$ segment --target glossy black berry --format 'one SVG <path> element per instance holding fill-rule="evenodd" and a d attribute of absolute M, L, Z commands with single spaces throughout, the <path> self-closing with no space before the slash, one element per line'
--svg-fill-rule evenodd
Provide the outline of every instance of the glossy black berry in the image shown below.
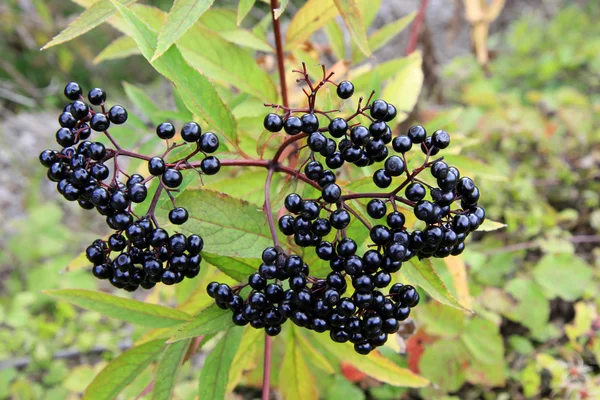
<path fill-rule="evenodd" d="M 113 105 L 109 110 L 108 114 L 108 118 L 112 123 L 117 124 L 121 124 L 125 123 L 128 117 L 128 114 L 126 110 L 123 106 L 119 105 Z"/>
<path fill-rule="evenodd" d="M 399 153 L 405 153 L 412 149 L 412 140 L 407 136 L 403 135 L 397 137 L 392 140 L 392 146 L 394 150 L 395 151 Z"/>
<path fill-rule="evenodd" d="M 412 183 L 407 186 L 407 187 L 405 191 L 405 195 L 408 200 L 416 202 L 420 201 L 424 198 L 426 194 L 426 190 L 424 186 L 420 183 Z"/>
<path fill-rule="evenodd" d="M 172 123 L 167 122 L 163 122 L 157 126 L 156 131 L 158 137 L 164 140 L 173 138 L 175 136 L 176 132 L 175 128 Z"/>
<path fill-rule="evenodd" d="M 64 91 L 64 95 L 70 100 L 79 100 L 79 99 L 82 94 L 82 90 L 79 84 L 75 82 L 70 82 L 65 86 Z"/>
<path fill-rule="evenodd" d="M 392 177 L 386 173 L 387 172 L 383 169 L 378 169 L 373 175 L 373 180 L 376 186 L 380 188 L 386 188 L 390 186 L 392 182 Z"/>
<path fill-rule="evenodd" d="M 219 172 L 221 165 L 219 159 L 213 156 L 209 156 L 207 157 L 201 161 L 200 167 L 203 172 L 207 175 L 213 175 Z"/>
<path fill-rule="evenodd" d="M 99 113 L 95 113 L 97 114 L 94 114 L 90 121 L 90 127 L 94 130 L 100 132 L 104 131 L 108 129 L 110 125 L 110 122 L 106 115 Z"/>
<path fill-rule="evenodd" d="M 350 214 L 346 210 L 340 209 L 335 211 L 330 215 L 329 219 L 332 227 L 339 230 L 344 228 L 348 226 L 350 222 Z"/>
<path fill-rule="evenodd" d="M 370 116 L 377 120 L 382 120 L 387 116 L 388 110 L 388 103 L 383 100 L 376 100 L 371 104 L 370 109 Z"/>
<path fill-rule="evenodd" d="M 369 129 L 361 125 L 359 125 L 352 128 L 350 134 L 350 138 L 352 142 L 356 145 L 360 146 L 364 146 L 370 138 L 370 134 Z"/>
<path fill-rule="evenodd" d="M 163 174 L 165 172 L 166 168 L 164 160 L 160 157 L 156 156 L 157 157 L 152 157 L 148 162 L 148 169 L 150 174 L 154 176 L 158 176 Z"/>
<path fill-rule="evenodd" d="M 397 114 L 397 110 L 395 106 L 389 103 L 388 104 L 387 114 L 384 120 L 386 122 L 392 121 L 395 118 Z"/>
<path fill-rule="evenodd" d="M 177 170 L 172 168 L 167 168 L 162 177 L 163 182 L 167 187 L 172 188 L 176 188 L 182 183 L 183 177 L 180 171 Z"/>
<path fill-rule="evenodd" d="M 345 80 L 341 82 L 338 85 L 336 92 L 338 96 L 342 99 L 347 99 L 351 97 L 353 95 L 354 91 L 354 85 L 350 82 Z"/>
<path fill-rule="evenodd" d="M 131 185 L 128 189 L 128 196 L 131 201 L 135 203 L 140 203 L 144 201 L 146 199 L 147 195 L 147 189 L 144 184 L 139 183 L 135 183 L 137 184 Z"/>
<path fill-rule="evenodd" d="M 283 127 L 283 122 L 282 118 L 278 115 L 274 113 L 270 113 L 265 116 L 263 123 L 264 128 L 273 133 L 281 131 Z"/>
<path fill-rule="evenodd" d="M 404 172 L 405 168 L 405 164 L 402 158 L 395 156 L 391 156 L 385 161 L 384 165 L 385 171 L 389 176 L 393 177 L 400 176 Z"/>
<path fill-rule="evenodd" d="M 447 131 L 441 130 L 437 130 L 433 133 L 432 138 L 432 143 L 435 147 L 440 149 L 444 149 L 448 147 L 450 143 L 450 136 Z"/>
<path fill-rule="evenodd" d="M 287 195 L 284 201 L 284 205 L 288 211 L 295 214 L 299 213 L 302 207 L 302 199 L 299 195 L 295 193 L 290 193 L 292 194 Z"/>
<path fill-rule="evenodd" d="M 202 132 L 200 127 L 197 123 L 192 121 L 187 123 L 182 127 L 181 132 L 181 136 L 184 141 L 192 143 L 197 141 L 200 139 Z"/>
<path fill-rule="evenodd" d="M 80 100 L 76 100 L 71 104 L 69 113 L 70 112 L 72 114 L 75 119 L 80 120 L 88 116 L 89 110 L 89 109 L 88 105 L 81 101 Z"/>
<path fill-rule="evenodd" d="M 66 128 L 70 128 L 68 129 L 74 128 L 77 123 L 77 121 L 70 112 L 64 112 L 62 113 L 61 113 L 58 119 L 60 126 Z"/>
<path fill-rule="evenodd" d="M 169 213 L 168 217 L 170 222 L 176 225 L 180 225 L 184 223 L 188 220 L 188 213 L 186 209 L 181 207 L 177 207 L 177 208 L 172 209 Z"/>
<path fill-rule="evenodd" d="M 90 90 L 88 94 L 88 98 L 89 102 L 93 105 L 101 105 L 106 99 L 106 94 L 102 89 L 98 88 L 93 88 L 95 89 Z"/>
<path fill-rule="evenodd" d="M 328 126 L 328 130 L 332 137 L 339 138 L 344 137 L 348 129 L 348 124 L 345 119 L 337 117 L 338 118 L 335 118 L 330 122 Z"/>
<path fill-rule="evenodd" d="M 429 136 L 425 138 L 425 139 L 421 144 L 421 149 L 424 154 L 429 154 L 430 156 L 434 156 L 438 154 L 440 149 L 433 145 L 432 139 L 431 136 Z"/>
<path fill-rule="evenodd" d="M 302 131 L 305 133 L 312 133 L 317 131 L 319 127 L 319 123 L 318 119 L 314 113 L 308 113 L 310 114 L 305 114 L 301 116 Z"/>
<path fill-rule="evenodd" d="M 318 132 L 315 132 L 311 133 L 307 141 L 308 146 L 312 151 L 317 152 L 321 152 L 326 147 L 327 143 L 327 139 L 322 133 Z"/>
<path fill-rule="evenodd" d="M 324 188 L 322 192 L 322 196 L 323 200 L 329 203 L 335 203 L 340 199 L 341 195 L 341 191 L 340 187 L 336 184 L 335 183 L 331 183 Z"/>
<path fill-rule="evenodd" d="M 293 116 L 289 116 L 285 121 L 283 125 L 284 127 L 285 132 L 290 135 L 296 135 L 302 132 L 302 122 L 299 117 Z"/>
<path fill-rule="evenodd" d="M 373 199 L 368 202 L 367 207 L 367 212 L 371 218 L 378 219 L 383 218 L 386 214 L 387 213 L 387 209 L 386 204 L 381 200 L 377 199 Z"/>

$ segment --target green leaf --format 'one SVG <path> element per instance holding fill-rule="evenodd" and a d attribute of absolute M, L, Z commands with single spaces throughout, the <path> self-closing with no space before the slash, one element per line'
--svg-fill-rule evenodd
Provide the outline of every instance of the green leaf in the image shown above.
<path fill-rule="evenodd" d="M 229 380 L 229 370 L 236 355 L 244 330 L 243 328 L 235 326 L 227 330 L 224 335 L 206 359 L 200 373 L 198 399 L 224 399 L 227 392 L 227 388 Z"/>
<path fill-rule="evenodd" d="M 252 55 L 235 44 L 223 39 L 219 34 L 201 26 L 196 26 L 179 41 L 178 45 L 183 55 L 189 63 L 212 79 L 222 82 L 226 85 L 231 85 L 258 98 L 276 98 L 277 94 L 275 85 L 269 75 L 259 66 Z M 202 37 L 202 41 L 198 41 L 197 37 Z M 251 34 L 244 37 L 251 38 Z M 231 36 L 240 36 L 235 33 Z"/>
<path fill-rule="evenodd" d="M 248 13 L 250 12 L 254 5 L 256 0 L 240 0 L 239 2 L 237 14 L 237 25 L 239 26 L 242 22 Z"/>
<path fill-rule="evenodd" d="M 75 20 L 66 28 L 40 49 L 44 50 L 56 45 L 69 41 L 91 30 L 111 17 L 115 13 L 116 9 L 112 2 L 106 1 L 97 1 L 88 8 Z M 126 7 L 137 0 L 117 0 Z"/>
<path fill-rule="evenodd" d="M 596 290 L 592 289 L 593 283 L 592 278 L 594 274 L 593 270 L 580 258 L 571 254 L 565 253 L 558 254 L 549 254 L 543 257 L 538 263 L 533 271 L 534 279 L 542 288 L 549 299 L 559 297 L 568 301 L 572 301 L 582 297 L 586 292 L 589 287 L 592 294 Z"/>
<path fill-rule="evenodd" d="M 225 330 L 234 325 L 231 319 L 231 312 L 228 310 L 222 310 L 215 304 L 214 304 L 203 310 L 197 315 L 193 317 L 192 321 L 180 328 L 176 334 L 167 341 L 167 343 L 175 343 L 175 342 L 203 335 L 215 333 Z"/>
<path fill-rule="evenodd" d="M 428 293 L 432 297 L 439 302 L 452 307 L 462 310 L 466 310 L 456 299 L 448 289 L 435 270 L 430 260 L 427 259 L 421 260 L 414 258 L 407 263 L 405 263 L 401 271 L 402 276 L 412 284 L 420 287 Z"/>
<path fill-rule="evenodd" d="M 366 356 L 356 353 L 353 348 L 352 344 L 348 343 L 343 344 L 332 342 L 328 334 L 317 333 L 313 333 L 313 337 L 334 357 L 341 361 L 345 361 L 349 363 L 358 370 L 381 382 L 396 386 L 412 387 L 414 388 L 427 386 L 429 383 L 427 379 L 415 374 L 409 370 L 401 367 L 392 361 L 384 357 L 379 352 L 373 352 Z"/>
<path fill-rule="evenodd" d="M 380 64 L 374 65 L 368 64 L 352 70 L 350 76 L 353 83 L 358 90 L 366 92 L 376 88 L 371 86 L 371 81 L 375 78 L 382 83 L 392 78 L 399 71 L 403 70 L 414 62 L 415 52 L 409 56 L 388 61 Z"/>
<path fill-rule="evenodd" d="M 371 52 L 367 38 L 365 25 L 363 21 L 363 18 L 356 0 L 333 0 L 346 26 L 350 32 L 354 42 L 365 56 L 370 56 Z"/>
<path fill-rule="evenodd" d="M 265 221 L 264 212 L 255 206 L 244 201 L 229 196 L 223 193 L 203 189 L 201 190 L 187 190 L 178 197 L 178 206 L 186 208 L 190 215 L 188 222 L 180 227 L 182 231 L 199 234 L 204 237 L 206 250 L 218 255 L 248 258 L 257 258 L 266 247 L 272 244 L 272 240 L 269 229 Z M 166 206 L 158 211 L 158 215 L 166 217 L 170 207 Z"/>
<path fill-rule="evenodd" d="M 140 111 L 144 112 L 145 115 L 156 125 L 161 124 L 161 119 L 157 118 L 156 114 L 159 110 L 154 101 L 148 96 L 144 90 L 132 84 L 123 81 L 124 90 L 127 96 Z"/>
<path fill-rule="evenodd" d="M 260 258 L 245 258 L 222 256 L 211 253 L 203 252 L 202 255 L 203 259 L 237 281 L 246 281 L 249 275 L 257 271 L 258 267 L 261 263 Z"/>
<path fill-rule="evenodd" d="M 234 29 L 232 30 L 225 30 L 217 32 L 222 38 L 231 43 L 236 44 L 240 46 L 269 53 L 273 53 L 274 49 L 269 45 L 269 43 L 255 35 L 254 33 L 244 29 Z"/>
<path fill-rule="evenodd" d="M 331 385 L 327 385 L 328 387 L 325 398 L 329 400 L 364 400 L 366 396 L 365 392 L 359 387 L 348 380 L 341 376 L 336 376 Z M 379 397 L 375 397 L 376 399 L 380 399 Z M 371 387 L 369 391 L 370 393 L 372 388 Z"/>
<path fill-rule="evenodd" d="M 381 6 L 382 0 L 371 0 L 367 1 L 359 1 L 358 4 L 361 14 L 362 14 L 365 28 L 369 28 L 373 22 Z"/>
<path fill-rule="evenodd" d="M 305 400 L 318 399 L 318 394 L 314 377 L 311 373 L 296 341 L 296 328 L 292 326 L 286 339 L 286 348 L 281 367 L 282 373 L 279 379 L 279 386 L 283 396 L 287 400 Z"/>
<path fill-rule="evenodd" d="M 191 28 L 205 11 L 210 8 L 215 0 L 175 0 L 166 20 L 162 26 L 161 30 L 158 36 L 156 49 L 150 61 L 153 62 L 163 55 L 169 48 Z"/>
<path fill-rule="evenodd" d="M 422 374 L 428 378 L 445 392 L 454 392 L 458 390 L 465 381 L 465 370 L 464 366 L 467 360 L 466 354 L 466 350 L 460 342 L 442 340 L 426 346 L 424 352 L 419 361 L 419 368 Z"/>
<path fill-rule="evenodd" d="M 422 59 L 420 52 L 415 52 L 406 58 L 411 59 L 407 65 L 396 74 L 383 90 L 382 97 L 394 104 L 398 111 L 398 116 L 395 121 L 397 123 L 402 122 L 412 110 L 417 102 L 420 93 L 422 88 L 424 77 L 421 65 Z"/>
<path fill-rule="evenodd" d="M 457 309 L 449 308 L 437 302 L 429 302 L 418 309 L 418 319 L 426 326 L 426 330 L 428 334 L 445 337 L 456 337 L 462 332 L 465 320 L 465 315 L 463 311 Z"/>
<path fill-rule="evenodd" d="M 478 361 L 484 364 L 489 365 L 497 364 L 498 362 L 502 362 L 504 353 L 504 343 L 498 327 L 492 322 L 480 317 L 474 317 L 467 322 L 464 332 L 461 336 L 461 340 L 472 356 Z"/>
<path fill-rule="evenodd" d="M 156 328 L 175 326 L 193 320 L 190 315 L 182 311 L 158 305 L 146 303 L 130 299 L 110 295 L 105 293 L 87 290 L 71 289 L 63 289 L 59 290 L 48 290 L 43 292 L 47 294 L 69 302 L 85 309 L 96 311 L 108 316 L 126 321 L 135 324 Z"/>
<path fill-rule="evenodd" d="M 517 278 L 512 280 L 506 285 L 505 290 L 520 302 L 518 305 L 504 314 L 510 319 L 519 322 L 531 330 L 531 333 L 536 337 L 542 334 L 547 325 L 550 312 L 550 307 L 548 301 L 544 298 L 544 294 L 540 286 L 536 284 L 533 280 Z"/>
<path fill-rule="evenodd" d="M 207 78 L 187 63 L 176 47 L 171 47 L 161 58 L 152 63 L 153 67 L 160 73 L 172 82 L 177 89 L 186 106 L 192 113 L 201 117 L 213 127 L 232 140 L 236 142 L 237 132 L 236 122 L 232 114 L 218 94 L 215 88 Z M 154 52 L 157 35 L 151 28 L 132 11 L 111 0 L 117 7 L 130 29 L 132 35 L 145 58 L 150 60 Z"/>
<path fill-rule="evenodd" d="M 123 353 L 109 363 L 95 378 L 87 388 L 83 396 L 83 400 L 101 400 L 105 399 L 110 400 L 115 399 L 120 392 L 131 382 L 154 360 L 159 356 L 165 347 L 164 340 L 160 339 L 146 343 L 128 350 Z"/>
<path fill-rule="evenodd" d="M 336 56 L 338 60 L 345 60 L 345 42 L 343 32 L 341 28 L 338 23 L 334 19 L 326 24 L 324 28 L 329 44 L 331 47 L 333 52 Z"/>
<path fill-rule="evenodd" d="M 168 400 L 170 399 L 177 380 L 178 373 L 191 342 L 191 339 L 174 343 L 166 346 L 156 372 L 156 376 L 152 393 L 152 400 Z"/>
<path fill-rule="evenodd" d="M 104 61 L 125 58 L 129 56 L 134 55 L 141 54 L 139 49 L 134 39 L 128 36 L 121 36 L 113 41 L 98 54 L 93 61 L 96 65 Z"/>

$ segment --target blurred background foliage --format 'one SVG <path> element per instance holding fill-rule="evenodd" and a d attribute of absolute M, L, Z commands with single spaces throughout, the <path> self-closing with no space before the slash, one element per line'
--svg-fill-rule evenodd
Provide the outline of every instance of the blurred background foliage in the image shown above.
<path fill-rule="evenodd" d="M 342 368 L 344 378 L 323 378 L 321 394 L 327 399 L 470 398 L 564 398 L 571 399 L 600 398 L 600 298 L 598 294 L 600 274 L 600 104 L 600 6 L 594 1 L 573 5 L 565 1 L 547 11 L 521 13 L 511 8 L 506 26 L 492 34 L 486 42 L 490 60 L 483 67 L 472 54 L 428 64 L 430 45 L 421 37 L 426 88 L 404 125 L 422 121 L 428 126 L 441 126 L 460 139 L 460 154 L 449 154 L 477 175 L 488 215 L 507 224 L 506 229 L 478 235 L 462 258 L 468 270 L 468 290 L 475 317 L 430 301 L 416 309 L 414 333 L 406 335 L 400 358 L 387 349 L 390 358 L 437 383 L 431 388 L 411 391 L 377 383 L 348 366 Z M 0 4 L 0 52 L 0 164 L 5 174 L 0 178 L 1 253 L 0 258 L 0 398 L 31 399 L 76 399 L 99 370 L 124 348 L 128 348 L 141 334 L 132 326 L 62 303 L 42 294 L 40 290 L 65 287 L 95 289 L 99 286 L 85 270 L 64 273 L 64 268 L 87 242 L 104 233 L 98 221 L 84 216 L 73 206 L 57 200 L 37 164 L 37 152 L 51 144 L 54 135 L 46 128 L 55 122 L 63 82 L 77 79 L 85 88 L 102 84 L 113 98 L 134 106 L 130 137 L 141 138 L 154 117 L 139 112 L 142 105 L 154 102 L 160 110 L 165 85 L 147 63 L 132 57 L 95 63 L 98 53 L 119 35 L 106 23 L 87 35 L 42 53 L 38 49 L 82 10 L 69 1 L 9 0 Z M 291 51 L 289 65 L 308 56 L 329 62 L 345 50 L 336 45 L 336 28 L 329 26 L 315 39 L 319 46 Z M 175 394 L 182 399 L 195 397 L 198 361 L 184 365 Z M 192 285 L 165 292 L 145 301 L 173 304 L 195 290 Z M 148 370 L 127 387 L 123 398 L 135 398 L 150 380 Z M 434 265 L 448 286 L 457 293 L 451 272 L 462 270 L 441 261 Z M 251 398 L 257 377 L 249 376 L 239 396 Z M 267 8 L 260 1 L 247 26 L 260 22 Z M 382 47 L 381 61 L 387 51 L 402 51 L 397 40 Z M 251 124 L 256 117 L 240 109 L 237 118 Z M 379 74 L 361 78 L 370 85 L 378 86 Z M 170 1 L 144 2 L 168 11 Z M 427 30 L 438 30 L 433 15 L 426 23 Z M 355 63 L 365 58 L 353 51 Z"/>

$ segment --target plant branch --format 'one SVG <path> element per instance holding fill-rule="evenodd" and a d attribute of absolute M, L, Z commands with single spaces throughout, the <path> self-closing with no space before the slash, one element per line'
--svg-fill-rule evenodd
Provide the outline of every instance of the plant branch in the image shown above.
<path fill-rule="evenodd" d="M 285 79 L 284 54 L 283 49 L 281 30 L 279 19 L 275 18 L 275 10 L 279 8 L 279 0 L 271 0 L 271 11 L 273 23 L 273 28 L 275 40 L 277 61 L 278 67 L 278 71 L 280 79 L 280 84 L 283 106 L 289 106 L 288 100 L 287 87 Z"/>
<path fill-rule="evenodd" d="M 405 55 L 407 56 L 414 52 L 416 48 L 418 39 L 421 29 L 422 24 L 424 19 L 425 11 L 428 4 L 428 0 L 421 0 L 418 12 L 416 17 L 412 25 L 409 38 L 409 42 L 406 49 Z"/>

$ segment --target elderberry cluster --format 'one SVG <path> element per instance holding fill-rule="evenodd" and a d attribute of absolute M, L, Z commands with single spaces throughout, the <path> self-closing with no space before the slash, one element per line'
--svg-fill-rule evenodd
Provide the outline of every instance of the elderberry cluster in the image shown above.
<path fill-rule="evenodd" d="M 169 191 L 177 189 L 183 182 L 182 167 L 190 167 L 188 159 L 199 152 L 204 156 L 199 166 L 203 174 L 212 175 L 220 170 L 220 162 L 216 157 L 207 155 L 218 150 L 219 142 L 217 135 L 211 132 L 202 133 L 199 125 L 191 121 L 182 127 L 180 134 L 185 143 L 193 143 L 197 148 L 184 158 L 171 163 L 166 162 L 164 158 L 173 149 L 182 145 L 168 145 L 168 141 L 177 135 L 174 126 L 168 122 L 161 123 L 156 130 L 158 137 L 167 141 L 167 151 L 161 156 L 148 157 L 122 150 L 107 131 L 111 124 L 124 124 L 128 115 L 124 106 L 114 105 L 107 112 L 105 107 L 106 93 L 101 89 L 95 88 L 90 91 L 86 102 L 80 86 L 73 81 L 65 86 L 64 94 L 71 102 L 66 105 L 58 120 L 61 127 L 56 133 L 56 140 L 62 148 L 58 150 L 44 150 L 39 157 L 41 164 L 48 168 L 47 175 L 50 180 L 57 183 L 57 190 L 67 201 L 77 201 L 82 208 L 89 210 L 93 209 L 106 218 L 107 226 L 115 231 L 107 240 L 97 239 L 86 249 L 86 256 L 93 265 L 92 272 L 98 279 L 107 279 L 113 286 L 131 291 L 140 287 L 149 289 L 159 282 L 169 285 L 181 282 L 185 278 L 192 278 L 199 275 L 203 240 L 199 235 L 186 236 L 180 233 L 170 234 L 158 225 L 154 213 L 160 191 L 166 191 L 171 198 L 173 206 L 168 215 L 169 221 L 176 226 L 187 222 L 189 215 L 185 208 L 175 206 L 175 202 Z M 139 174 L 126 174 L 119 165 L 120 159 L 130 157 L 146 160 L 149 174 L 145 177 Z M 159 187 L 145 216 L 139 217 L 134 213 L 133 205 L 145 202 L 148 196 L 148 184 L 154 179 L 159 180 Z M 100 142 L 89 141 L 92 131 L 103 132 L 116 148 L 107 148 Z M 126 181 L 120 181 L 119 176 L 126 176 Z"/>
<path fill-rule="evenodd" d="M 461 177 L 457 168 L 448 165 L 441 159 L 429 160 L 450 145 L 450 134 L 440 129 L 429 136 L 423 126 L 414 126 L 404 135 L 394 136 L 388 124 L 397 116 L 395 105 L 379 99 L 361 107 L 361 98 L 356 112 L 347 118 L 328 116 L 332 111 L 321 111 L 314 108 L 315 89 L 330 81 L 326 77 L 317 85 L 311 83 L 306 72 L 296 71 L 305 75 L 303 80 L 313 92 L 308 94 L 308 108 L 296 109 L 275 105 L 267 105 L 283 111 L 282 115 L 270 113 L 264 117 L 264 128 L 273 133 L 283 132 L 299 140 L 305 140 L 310 153 L 302 170 L 307 181 L 321 192 L 318 198 L 303 198 L 297 193 L 288 194 L 283 204 L 288 213 L 278 219 L 278 229 L 300 248 L 313 248 L 319 259 L 328 262 L 331 271 L 324 280 L 310 276 L 308 267 L 299 255 L 287 255 L 280 249 L 270 247 L 265 250 L 258 271 L 249 277 L 248 283 L 232 287 L 214 282 L 208 286 L 208 291 L 220 308 L 233 310 L 233 323 L 265 329 L 270 336 L 281 332 L 281 325 L 289 319 L 296 325 L 320 332 L 329 331 L 334 342 L 352 342 L 357 353 L 366 354 L 387 341 L 389 335 L 398 331 L 400 322 L 409 317 L 411 309 L 419 303 L 419 295 L 414 287 L 397 283 L 392 285 L 392 276 L 411 258 L 443 257 L 461 254 L 466 237 L 484 221 L 485 211 L 477 205 L 480 191 L 469 177 Z M 345 164 L 366 167 L 377 163 L 383 163 L 373 174 L 373 183 L 380 189 L 393 188 L 389 193 L 344 194 L 336 181 Z M 368 250 L 361 251 L 362 244 L 347 236 L 346 230 L 354 218 L 369 230 L 370 243 L 366 243 Z M 405 157 L 414 145 L 418 145 L 425 156 L 425 161 L 416 169 L 410 170 Z M 374 225 L 347 203 L 352 199 L 366 199 L 366 214 L 374 221 Z M 337 95 L 344 100 L 352 96 L 354 88 L 351 82 L 344 81 L 337 85 Z M 410 231 L 406 225 L 406 212 L 413 212 L 416 218 L 424 223 L 424 227 Z M 427 168 L 438 186 L 426 183 L 416 177 Z M 368 124 L 351 122 L 358 115 L 368 119 Z M 318 114 L 329 120 L 327 126 L 321 127 Z M 244 298 L 241 292 L 248 286 L 252 289 Z"/>

